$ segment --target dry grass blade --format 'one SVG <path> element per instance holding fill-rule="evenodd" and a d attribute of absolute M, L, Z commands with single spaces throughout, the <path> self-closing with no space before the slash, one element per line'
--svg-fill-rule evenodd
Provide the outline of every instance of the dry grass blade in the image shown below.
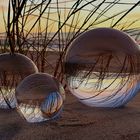
<path fill-rule="evenodd" d="M 124 15 L 115 22 L 112 26 L 112 28 L 116 26 L 123 18 L 127 15 L 135 8 L 140 4 L 140 1 L 138 1 L 135 5 L 130 8 Z"/>

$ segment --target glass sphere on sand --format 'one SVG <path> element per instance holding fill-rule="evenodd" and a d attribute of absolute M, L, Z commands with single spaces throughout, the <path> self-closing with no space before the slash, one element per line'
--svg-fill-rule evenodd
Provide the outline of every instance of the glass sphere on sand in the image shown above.
<path fill-rule="evenodd" d="M 98 28 L 86 32 L 82 34 L 76 39 L 72 43 L 67 52 L 65 59 L 65 69 L 66 79 L 68 86 L 69 90 L 79 99 L 79 101 L 89 106 L 102 107 L 121 107 L 128 103 L 139 91 L 139 71 L 140 73 L 139 66 L 139 56 L 140 52 L 138 47 L 135 41 L 129 36 L 121 31 L 115 29 L 107 28 Z"/>
<path fill-rule="evenodd" d="M 38 72 L 38 70 L 36 66 L 35 65 L 32 60 L 25 56 L 21 54 L 16 53 L 12 54 L 8 53 L 5 53 L 0 55 L 0 108 L 15 108 L 16 104 L 15 93 L 15 89 L 16 87 L 22 79 L 31 74 Z"/>
<path fill-rule="evenodd" d="M 55 119 L 59 117 L 62 111 L 63 105 L 63 103 L 65 99 L 65 95 L 64 90 L 61 84 L 52 76 L 48 74 L 44 73 L 36 73 L 38 74 L 33 74 L 25 78 L 18 86 L 16 90 L 17 106 L 17 108 L 19 112 L 27 121 L 28 122 L 33 123 L 47 121 Z"/>

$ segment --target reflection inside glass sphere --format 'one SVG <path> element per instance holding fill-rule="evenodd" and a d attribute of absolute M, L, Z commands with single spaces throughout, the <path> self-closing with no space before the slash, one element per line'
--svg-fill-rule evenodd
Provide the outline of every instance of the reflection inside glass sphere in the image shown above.
<path fill-rule="evenodd" d="M 97 72 L 93 72 L 89 75 L 86 77 L 85 78 L 86 72 L 84 71 L 80 71 L 78 75 L 74 76 L 69 76 L 67 79 L 70 91 L 83 103 L 89 106 L 104 107 L 120 107 L 124 105 L 136 95 L 139 90 L 139 84 L 140 84 L 137 79 L 136 75 L 132 75 L 125 73 L 107 73 L 103 75 L 102 74 Z"/>
<path fill-rule="evenodd" d="M 49 94 L 46 98 L 41 104 L 41 106 L 39 102 L 34 103 L 31 101 L 30 100 L 28 104 L 23 103 L 19 103 L 17 106 L 19 112 L 27 121 L 32 123 L 36 122 L 40 122 L 54 119 L 58 117 L 61 112 L 62 108 L 63 100 L 61 95 L 57 92 L 53 92 Z"/>
<path fill-rule="evenodd" d="M 5 87 L 1 87 L 0 90 L 0 108 L 5 108 L 3 109 L 11 108 L 15 108 L 16 106 L 15 90 L 14 88 L 10 89 L 6 87 L 4 88 Z"/>
<path fill-rule="evenodd" d="M 25 56 L 21 54 L 17 53 L 3 53 L 1 54 L 0 55 L 0 108 L 11 109 L 11 108 L 15 108 L 16 106 L 15 89 L 22 79 L 31 74 L 34 73 L 38 72 L 38 70 L 34 63 L 33 64 L 32 60 Z"/>
<path fill-rule="evenodd" d="M 60 110 L 61 110 L 63 102 L 63 99 L 61 95 L 57 92 L 52 92 L 54 93 L 50 93 L 43 103 L 41 105 L 41 110 L 43 114 L 43 116 L 47 118 L 47 117 L 50 118 L 54 118 L 58 115 Z"/>
<path fill-rule="evenodd" d="M 139 89 L 139 75 L 140 71 L 139 66 L 140 62 L 139 61 L 139 57 L 140 51 L 136 43 L 130 36 L 123 32 L 112 28 L 96 28 L 88 31 L 80 35 L 72 42 L 66 54 L 65 61 L 65 72 L 66 78 L 69 88 L 74 95 L 83 103 L 89 106 L 102 107 L 119 107 L 123 106 L 131 100 L 138 93 Z"/>
<path fill-rule="evenodd" d="M 15 74 L 11 72 L 0 72 L 0 108 L 7 109 L 15 108 L 16 106 L 15 90 L 15 89 L 17 85 L 21 80 L 22 78 L 20 74 Z"/>

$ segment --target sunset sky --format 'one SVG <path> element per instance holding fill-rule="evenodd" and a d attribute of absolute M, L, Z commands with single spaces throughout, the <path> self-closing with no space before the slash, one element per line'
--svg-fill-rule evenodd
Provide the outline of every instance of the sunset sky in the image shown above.
<path fill-rule="evenodd" d="M 126 25 L 131 23 L 132 22 L 136 20 L 139 20 L 128 28 L 139 28 L 140 26 L 140 20 L 137 19 L 140 19 L 140 5 L 139 5 L 121 21 L 120 24 L 124 24 Z M 129 4 L 125 5 L 126 4 L 121 5 L 123 4 L 117 4 L 115 6 L 110 9 L 106 14 L 105 12 L 105 15 L 100 18 L 100 21 L 107 17 L 109 17 L 115 15 L 117 13 L 127 9 L 129 9 L 134 5 Z M 4 22 L 3 17 L 3 11 L 6 18 L 7 14 L 7 12 L 8 0 L 0 0 L 0 20 L 1 18 L 0 27 L 0 32 L 5 32 Z M 94 26 L 96 27 L 109 27 L 111 24 L 111 22 L 114 22 L 122 16 L 118 16 L 116 19 L 115 17 L 113 21 L 111 20 L 108 21 L 97 25 Z M 120 3 L 122 2 L 129 3 L 136 3 L 140 0 L 120 0 Z M 65 0 L 66 1 L 69 1 L 63 5 L 64 6 L 68 7 L 70 8 L 72 4 L 72 2 L 69 2 L 70 1 L 69 0 Z M 81 21 L 82 23 L 82 18 L 86 17 L 86 12 L 82 12 L 84 13 L 80 13 L 81 19 L 79 22 L 79 25 Z M 101 8 L 97 11 L 98 13 L 102 10 L 109 4 L 107 3 L 100 7 Z M 56 20 L 57 17 L 54 13 L 51 17 L 51 19 Z M 30 26 L 34 21 L 33 17 L 32 17 L 30 22 L 28 26 L 28 29 Z M 98 0 L 97 3 L 95 0 L 94 5 L 97 5 L 102 2 L 102 0 Z M 93 6 L 91 4 L 90 6 L 86 8 L 88 9 L 92 9 Z M 112 2 L 115 0 L 106 0 L 106 2 Z M 52 28 L 55 28 L 51 31 L 55 31 L 56 25 Z M 42 22 L 42 26 L 44 26 L 45 22 L 46 23 L 45 20 L 43 24 Z M 54 4 L 51 5 L 54 7 L 56 7 L 56 5 Z M 64 0 L 59 0 L 61 1 L 65 1 Z M 55 3 L 56 0 L 54 0 Z M 72 0 L 74 1 L 76 0 Z M 88 1 L 90 0 L 86 0 Z M 123 25 L 119 25 L 121 26 Z M 127 22 L 129 23 L 126 23 Z"/>

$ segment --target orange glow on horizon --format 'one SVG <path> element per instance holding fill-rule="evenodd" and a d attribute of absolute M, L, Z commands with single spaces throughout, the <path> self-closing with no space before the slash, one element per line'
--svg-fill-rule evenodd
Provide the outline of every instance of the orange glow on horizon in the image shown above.
<path fill-rule="evenodd" d="M 140 6 L 138 6 L 121 21 L 115 28 L 121 29 L 124 26 L 126 26 L 126 29 L 133 28 L 139 28 L 140 26 Z M 6 20 L 7 20 L 8 0 L 1 0 L 0 3 L 0 19 L 2 19 L 0 23 L 0 33 L 3 32 L 5 32 L 5 27 L 3 17 L 3 13 L 4 11 L 5 19 Z M 51 20 L 49 20 L 50 26 L 51 24 L 49 31 L 56 32 L 58 28 L 58 21 L 57 23 L 58 18 L 58 14 L 56 13 L 57 14 L 53 14 L 50 16 Z M 113 21 L 114 24 L 123 14 L 122 14 L 119 16 L 114 18 L 114 20 L 111 19 L 102 23 L 97 24 L 93 25 L 94 28 L 99 27 L 110 27 Z M 129 8 L 127 7 L 129 6 L 121 5 L 116 5 L 114 8 L 110 9 L 111 10 L 107 13 L 106 14 L 108 17 L 115 14 L 119 12 L 118 7 L 122 11 Z M 32 24 L 34 24 L 36 17 L 32 15 L 30 15 L 30 18 L 28 20 L 28 24 L 26 26 L 26 30 L 29 30 Z M 86 12 L 84 13 L 80 13 L 80 19 L 77 27 L 80 27 L 83 22 L 83 21 L 86 16 Z M 42 17 L 42 22 L 41 26 L 42 30 L 44 30 L 46 26 L 46 20 L 45 18 L 43 19 Z M 70 19 L 67 23 L 65 26 L 65 30 L 67 33 L 71 27 L 70 28 L 67 24 L 70 24 L 72 19 Z M 90 21 L 89 20 L 89 24 L 95 19 L 97 14 L 94 14 Z M 62 24 L 64 21 L 64 16 L 62 11 L 61 13 L 62 16 L 61 19 Z M 99 21 L 101 21 L 105 19 L 105 18 L 106 17 L 102 16 Z M 127 2 L 131 2 L 133 1 L 127 0 L 125 1 Z M 34 28 L 32 32 L 34 32 L 37 30 L 35 29 Z M 104 6 L 100 8 L 103 9 L 104 9 L 105 6 Z M 66 5 L 69 7 L 72 5 Z M 66 14 L 66 11 L 63 12 Z M 86 28 L 87 26 L 88 25 L 84 26 Z M 37 23 L 36 28 L 38 25 Z M 137 2 L 137 0 L 134 1 Z M 46 14 L 45 17 L 47 17 Z M 134 21 L 137 20 L 136 22 Z M 132 25 L 130 24 L 133 23 Z M 53 5 L 54 7 L 54 4 Z M 129 7 L 130 9 L 130 6 Z M 129 26 L 130 25 L 132 26 Z"/>

